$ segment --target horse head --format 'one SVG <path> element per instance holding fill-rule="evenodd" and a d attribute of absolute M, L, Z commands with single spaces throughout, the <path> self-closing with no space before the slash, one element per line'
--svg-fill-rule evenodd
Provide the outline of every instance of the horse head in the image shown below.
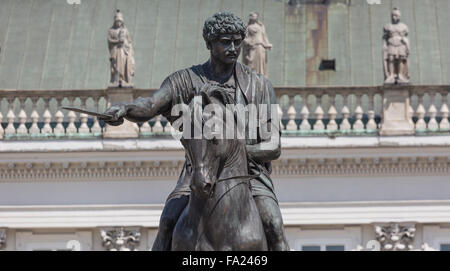
<path fill-rule="evenodd" d="M 234 103 L 233 99 L 229 93 L 225 90 L 213 85 L 206 84 L 202 89 L 196 92 L 192 101 L 189 106 L 192 118 L 191 127 L 192 134 L 195 134 L 195 130 L 201 131 L 201 135 L 193 138 L 181 138 L 181 141 L 186 151 L 188 158 L 192 165 L 192 177 L 190 187 L 197 197 L 204 198 L 211 194 L 213 188 L 223 169 L 227 159 L 236 148 L 238 144 L 244 144 L 242 140 L 226 139 L 224 134 L 220 135 L 208 134 L 204 128 L 208 125 L 208 121 L 222 126 L 226 130 L 225 122 L 226 104 Z M 233 124 L 236 121 L 233 114 Z M 218 114 L 217 111 L 222 111 L 222 114 Z M 213 108 L 213 111 L 207 109 L 210 105 L 209 109 Z"/>

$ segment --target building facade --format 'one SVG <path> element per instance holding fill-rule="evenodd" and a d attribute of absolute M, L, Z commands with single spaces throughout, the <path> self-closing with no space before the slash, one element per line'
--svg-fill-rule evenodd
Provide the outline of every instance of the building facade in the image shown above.
<path fill-rule="evenodd" d="M 450 5 L 447 0 L 381 0 L 379 5 L 366 0 L 292 1 L 270 0 L 176 0 L 94 1 L 0 0 L 0 250 L 149 250 L 155 237 L 164 202 L 174 187 L 184 162 L 184 151 L 180 143 L 169 136 L 173 128 L 160 116 L 146 123 L 128 126 L 117 133 L 109 131 L 97 120 L 86 115 L 62 110 L 60 106 L 74 106 L 102 112 L 111 102 L 149 96 L 172 71 L 207 61 L 208 54 L 201 36 L 202 22 L 219 10 L 230 10 L 245 19 L 250 11 L 258 11 L 274 48 L 268 52 L 268 77 L 274 85 L 282 121 L 282 155 L 273 164 L 272 176 L 284 221 L 286 234 L 293 250 L 450 250 L 450 151 L 449 100 L 450 36 L 447 28 Z M 402 11 L 402 19 L 410 28 L 411 52 L 409 60 L 411 83 L 406 85 L 383 86 L 382 43 L 383 26 L 390 22 L 390 12 L 395 5 Z M 106 36 L 116 9 L 121 10 L 133 43 L 135 62 L 134 88 L 108 88 L 109 64 Z M 323 68 L 324 59 L 332 62 L 332 68 Z"/>

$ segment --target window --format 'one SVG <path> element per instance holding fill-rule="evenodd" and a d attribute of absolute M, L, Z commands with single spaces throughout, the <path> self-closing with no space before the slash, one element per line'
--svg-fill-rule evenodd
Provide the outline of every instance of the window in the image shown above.
<path fill-rule="evenodd" d="M 45 234 L 30 232 L 16 232 L 16 249 L 23 251 L 76 251 L 81 250 L 87 251 L 92 250 L 92 233 L 87 231 L 83 232 L 68 233 L 54 234 Z"/>
<path fill-rule="evenodd" d="M 329 60 L 323 59 L 320 64 L 319 69 L 320 71 L 329 70 L 336 70 L 336 61 L 335 59 Z"/>
<path fill-rule="evenodd" d="M 359 245 L 361 245 L 361 227 L 344 227 L 336 229 L 303 229 L 299 227 L 287 227 L 285 230 L 287 239 L 290 241 L 289 244 L 292 250 L 303 251 L 349 251 L 356 248 Z"/>
<path fill-rule="evenodd" d="M 332 245 L 330 246 L 326 246 L 326 251 L 344 251 L 345 249 L 346 248 L 342 245 Z"/>
<path fill-rule="evenodd" d="M 302 246 L 302 250 L 305 251 L 319 251 L 321 250 L 320 246 Z"/>
<path fill-rule="evenodd" d="M 423 231 L 423 243 L 427 245 L 429 247 L 435 250 L 448 251 L 450 251 L 450 228 L 448 227 L 434 226 L 424 226 Z"/>
<path fill-rule="evenodd" d="M 450 244 L 441 244 L 440 246 L 440 250 L 443 251 L 450 251 Z"/>
<path fill-rule="evenodd" d="M 302 251 L 345 251 L 345 246 L 343 245 L 316 245 L 318 246 L 310 245 L 303 245 L 302 247 Z"/>

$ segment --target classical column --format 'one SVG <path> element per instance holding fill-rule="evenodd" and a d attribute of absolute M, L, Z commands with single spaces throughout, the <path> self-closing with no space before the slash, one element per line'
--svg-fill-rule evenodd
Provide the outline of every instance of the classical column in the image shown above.
<path fill-rule="evenodd" d="M 374 227 L 375 232 L 377 241 L 380 243 L 382 251 L 407 251 L 413 249 L 413 243 L 416 229 L 415 224 L 411 223 L 392 223 L 386 224 L 376 224 Z"/>
<path fill-rule="evenodd" d="M 100 232 L 102 240 L 102 244 L 105 249 L 109 251 L 136 251 L 139 245 L 140 241 L 140 228 L 126 229 L 122 227 L 118 227 L 116 228 L 108 228 L 100 229 Z"/>
<path fill-rule="evenodd" d="M 123 124 L 119 126 L 111 126 L 106 124 L 105 130 L 103 136 L 105 138 L 137 138 L 139 135 L 139 128 L 137 124 L 129 121 L 125 119 Z M 128 101 L 133 101 L 133 94 L 130 88 L 109 88 L 107 95 L 108 106 L 118 103 Z"/>
<path fill-rule="evenodd" d="M 6 245 L 6 229 L 0 229 L 0 250 L 1 250 L 5 249 Z"/>
<path fill-rule="evenodd" d="M 408 135 L 412 135 L 415 133 L 413 121 L 412 123 L 411 119 L 412 117 L 410 113 L 410 98 L 409 91 L 407 86 L 384 86 L 383 91 L 383 116 L 381 126 L 380 135 L 385 136 Z"/>

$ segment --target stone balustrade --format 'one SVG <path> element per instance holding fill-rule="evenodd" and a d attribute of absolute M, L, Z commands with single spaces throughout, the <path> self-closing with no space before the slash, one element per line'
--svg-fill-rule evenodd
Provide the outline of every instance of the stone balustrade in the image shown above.
<path fill-rule="evenodd" d="M 275 92 L 279 103 L 278 110 L 283 136 L 317 136 L 362 135 L 366 134 L 397 135 L 449 132 L 449 98 L 450 86 L 396 86 L 386 87 L 336 87 L 276 88 Z M 112 90 L 52 90 L 46 91 L 0 90 L 0 139 L 6 140 L 52 138 L 82 138 L 103 137 L 114 138 L 116 134 L 107 137 L 105 124 L 94 117 L 61 109 L 61 106 L 73 106 L 99 112 L 103 112 L 111 102 Z M 149 121 L 138 125 L 135 137 L 145 137 L 163 135 L 169 135 L 173 128 L 161 115 Z M 150 95 L 155 90 L 133 89 L 120 89 L 121 95 L 133 99 Z"/>
<path fill-rule="evenodd" d="M 98 120 L 87 115 L 61 109 L 61 106 L 73 106 L 95 111 L 103 111 L 106 107 L 105 90 L 83 90 L 59 91 L 55 90 L 49 91 L 37 91 L 29 90 L 25 91 L 17 90 L 0 90 L 0 124 L 0 138 L 9 139 L 27 139 L 73 137 L 88 137 L 101 136 L 103 128 Z"/>
<path fill-rule="evenodd" d="M 431 87 L 427 88 L 414 88 L 410 90 L 411 106 L 409 109 L 411 120 L 414 124 L 415 133 L 449 132 L 450 131 L 449 116 L 449 91 L 450 87 L 445 88 L 443 87 Z"/>
<path fill-rule="evenodd" d="M 381 103 L 382 97 L 382 89 L 372 87 L 368 88 L 340 87 L 326 87 L 320 88 L 315 87 L 311 88 L 280 88 L 275 91 L 279 102 L 279 115 L 282 122 L 282 129 L 284 134 L 295 135 L 340 134 L 357 133 L 376 133 L 378 129 L 380 120 L 382 113 Z"/>

